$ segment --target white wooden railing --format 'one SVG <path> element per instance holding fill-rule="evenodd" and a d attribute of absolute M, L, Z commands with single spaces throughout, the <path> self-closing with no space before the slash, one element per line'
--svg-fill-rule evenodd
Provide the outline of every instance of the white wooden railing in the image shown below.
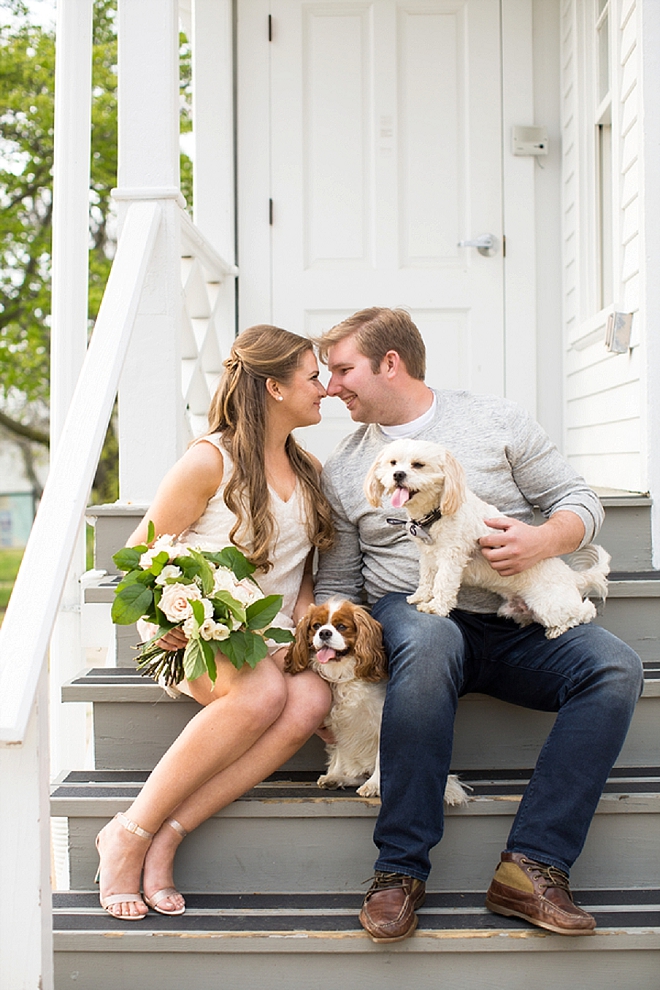
<path fill-rule="evenodd" d="M 47 667 L 48 648 L 69 564 L 82 522 L 146 281 L 163 217 L 162 205 L 153 199 L 133 202 L 127 209 L 118 248 L 91 340 L 51 466 L 49 476 L 0 633 L 0 892 L 0 990 L 53 990 L 49 815 L 48 702 Z M 182 209 L 178 214 L 183 264 L 201 270 L 207 291 L 238 271 L 223 260 L 199 232 Z M 197 332 L 199 346 L 187 358 L 205 379 L 220 369 L 224 340 L 216 342 L 217 358 L 210 358 L 217 314 L 207 296 L 207 309 L 192 310 L 191 319 L 210 324 Z M 233 325 L 222 328 L 228 342 L 233 336 Z M 183 296 L 196 294 L 183 285 Z M 179 402 L 186 403 L 185 391 Z"/>
<path fill-rule="evenodd" d="M 82 521 L 116 393 L 142 290 L 157 235 L 162 208 L 155 201 L 130 205 L 97 321 L 52 464 L 39 509 L 0 632 L 0 766 L 2 854 L 0 860 L 0 968 L 3 988 L 53 987 L 49 825 L 48 700 L 46 685 L 46 657 L 64 581 Z"/>

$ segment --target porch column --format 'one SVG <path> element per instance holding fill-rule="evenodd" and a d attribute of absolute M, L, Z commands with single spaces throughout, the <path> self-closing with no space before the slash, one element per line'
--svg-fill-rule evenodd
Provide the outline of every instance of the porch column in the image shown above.
<path fill-rule="evenodd" d="M 195 224 L 224 260 L 231 264 L 235 263 L 234 106 L 233 46 L 233 16 L 231 0 L 193 0 L 191 41 L 192 51 L 193 125 L 194 148 L 193 161 L 193 211 Z M 219 284 L 215 322 L 221 353 L 226 354 L 235 333 L 235 280 L 230 278 Z"/>
<path fill-rule="evenodd" d="M 120 226 L 128 204 L 139 199 L 156 199 L 161 203 L 163 219 L 124 368 L 119 391 L 119 448 L 120 498 L 122 502 L 150 503 L 160 480 L 184 449 L 186 434 L 181 387 L 179 316 L 181 304 L 179 229 L 179 211 L 183 203 L 179 187 L 179 127 L 178 0 L 118 0 L 119 73 L 118 78 L 119 121 L 119 148 L 118 187 L 114 194 L 118 204 Z"/>

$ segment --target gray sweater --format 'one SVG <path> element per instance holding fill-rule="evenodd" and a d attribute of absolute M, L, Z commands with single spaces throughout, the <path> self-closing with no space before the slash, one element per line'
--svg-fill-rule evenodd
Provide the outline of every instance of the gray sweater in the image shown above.
<path fill-rule="evenodd" d="M 586 531 L 581 545 L 591 542 L 603 521 L 603 509 L 596 495 L 563 458 L 540 426 L 517 404 L 494 396 L 473 394 L 463 391 L 437 391 L 437 413 L 432 423 L 415 434 L 416 438 L 438 443 L 448 448 L 464 466 L 469 487 L 481 498 L 499 508 L 500 514 L 531 523 L 535 505 L 546 518 L 559 510 L 571 510 L 582 519 Z M 319 602 L 333 595 L 373 603 L 388 592 L 412 592 L 418 585 L 419 561 L 417 546 L 398 526 L 387 525 L 386 518 L 395 514 L 390 506 L 375 509 L 368 504 L 362 488 L 368 468 L 389 440 L 377 424 L 362 425 L 339 444 L 326 463 L 323 473 L 323 486 L 335 514 L 337 536 L 334 547 L 322 556 L 316 583 L 316 597 Z M 459 594 L 458 607 L 475 612 L 495 612 L 501 603 L 499 596 L 473 588 L 463 588 Z"/>

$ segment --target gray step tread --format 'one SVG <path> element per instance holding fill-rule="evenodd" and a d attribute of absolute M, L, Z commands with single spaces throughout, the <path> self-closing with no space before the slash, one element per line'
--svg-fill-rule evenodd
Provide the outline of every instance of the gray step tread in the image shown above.
<path fill-rule="evenodd" d="M 160 934 L 180 935 L 186 938 L 217 936 L 214 945 L 204 938 L 204 951 L 222 951 L 223 936 L 290 936 L 301 935 L 334 937 L 334 949 L 340 948 L 336 938 L 343 936 L 363 937 L 365 948 L 374 946 L 360 927 L 357 918 L 364 892 L 336 893 L 260 894 L 185 893 L 188 911 L 182 916 L 170 918 L 152 912 L 140 923 L 112 919 L 100 909 L 97 892 L 57 892 L 53 895 L 55 948 L 71 942 L 71 936 L 91 937 L 105 933 L 105 948 L 129 948 L 123 939 L 107 939 L 108 934 L 150 937 Z M 429 938 L 435 939 L 437 949 L 449 948 L 443 936 L 456 939 L 480 933 L 519 939 L 526 934 L 542 936 L 548 950 L 547 940 L 553 940 L 560 949 L 589 948 L 581 939 L 567 939 L 540 931 L 522 920 L 494 915 L 484 907 L 484 891 L 431 892 L 419 912 L 419 928 L 409 946 Z M 575 901 L 596 916 L 599 934 L 641 934 L 660 946 L 660 890 L 654 888 L 574 890 Z M 158 951 L 176 950 L 175 943 L 158 940 Z M 285 948 L 274 938 L 270 949 Z"/>
<path fill-rule="evenodd" d="M 159 685 L 150 679 L 140 675 L 138 671 L 124 667 L 108 667 L 106 668 L 91 668 L 82 672 L 62 686 L 62 701 L 67 702 L 130 702 L 150 704 L 157 702 L 197 706 L 196 702 L 184 695 L 174 699 L 169 697 Z M 660 658 L 652 660 L 643 661 L 644 673 L 644 696 L 660 694 Z"/>
<path fill-rule="evenodd" d="M 653 597 L 660 596 L 660 570 L 648 570 L 611 572 L 609 576 L 609 597 Z M 86 586 L 84 592 L 84 602 L 89 603 L 112 603 L 115 594 L 115 590 L 122 576 L 108 574 L 89 582 Z"/>
<path fill-rule="evenodd" d="M 329 814 L 345 816 L 375 814 L 380 800 L 359 797 L 354 788 L 328 790 L 316 787 L 317 771 L 298 770 L 294 771 L 279 771 L 221 812 L 220 816 L 285 815 L 294 813 L 299 816 Z M 146 771 L 85 770 L 69 772 L 56 782 L 51 792 L 51 813 L 56 816 L 83 817 L 114 814 L 137 796 L 148 775 Z M 473 815 L 502 814 L 508 811 L 507 804 L 517 805 L 531 775 L 531 769 L 475 770 L 458 771 L 463 782 L 473 788 L 467 806 L 447 809 L 447 814 Z M 605 787 L 600 809 L 611 813 L 628 813 L 633 811 L 660 812 L 660 767 L 615 767 Z"/>

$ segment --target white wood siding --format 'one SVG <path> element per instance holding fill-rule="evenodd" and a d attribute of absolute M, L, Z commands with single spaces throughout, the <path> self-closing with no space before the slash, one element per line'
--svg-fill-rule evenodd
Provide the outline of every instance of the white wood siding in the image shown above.
<path fill-rule="evenodd" d="M 565 452 L 571 462 L 593 485 L 640 490 L 647 488 L 644 442 L 645 428 L 643 374 L 644 329 L 639 306 L 642 272 L 640 268 L 640 106 L 639 65 L 640 13 L 638 0 L 610 0 L 610 53 L 612 152 L 612 302 L 602 309 L 599 289 L 597 145 L 595 114 L 596 101 L 596 0 L 566 0 L 562 8 L 563 266 L 565 366 Z M 612 354 L 605 348 L 605 327 L 611 310 L 634 313 L 631 349 L 625 354 Z"/>

